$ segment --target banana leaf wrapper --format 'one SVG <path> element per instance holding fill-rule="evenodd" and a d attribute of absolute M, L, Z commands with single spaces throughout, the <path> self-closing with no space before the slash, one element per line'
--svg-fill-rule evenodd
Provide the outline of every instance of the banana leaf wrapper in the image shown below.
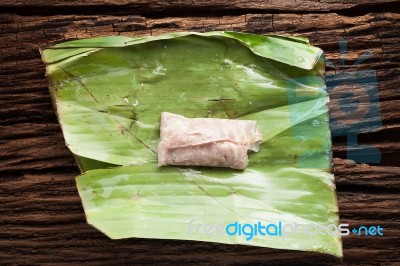
<path fill-rule="evenodd" d="M 66 42 L 41 50 L 52 98 L 66 143 L 76 158 L 82 173 L 75 179 L 88 222 L 112 239 L 135 237 L 148 238 L 193 240 L 320 252 L 342 257 L 342 245 L 340 235 L 336 233 L 286 233 L 280 236 L 254 234 L 250 240 L 244 235 L 231 235 L 215 230 L 217 225 L 271 223 L 307 225 L 311 228 L 324 228 L 338 225 L 338 209 L 334 180 L 331 170 L 331 142 L 327 104 L 329 100 L 324 79 L 324 60 L 322 50 L 309 44 L 306 38 L 278 36 L 263 36 L 245 33 L 216 31 L 204 33 L 185 32 L 138 38 L 117 36 L 86 39 Z M 191 117 L 202 117 L 256 120 L 263 133 L 263 141 L 259 152 L 249 154 L 249 165 L 243 172 L 226 168 L 157 166 L 157 150 L 161 112 L 169 112 Z"/>

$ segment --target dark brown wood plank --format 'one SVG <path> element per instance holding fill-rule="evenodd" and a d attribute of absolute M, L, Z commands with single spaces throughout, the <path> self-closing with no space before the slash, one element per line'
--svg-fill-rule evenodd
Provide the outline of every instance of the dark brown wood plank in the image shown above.
<path fill-rule="evenodd" d="M 173 5 L 166 2 L 144 1 L 130 5 L 142 5 L 142 9 L 163 11 L 182 5 L 181 11 L 200 6 L 212 9 L 266 9 L 282 10 L 286 13 L 257 12 L 218 16 L 163 16 L 158 18 L 135 15 L 84 15 L 22 16 L 11 14 L 0 14 L 0 152 L 0 259 L 3 264 L 60 264 L 85 263 L 90 265 L 133 264 L 252 264 L 303 265 L 319 263 L 329 265 L 340 264 L 338 259 L 322 254 L 184 241 L 133 239 L 112 241 L 85 223 L 84 213 L 75 186 L 74 178 L 79 172 L 72 155 L 65 146 L 61 131 L 52 108 L 45 78 L 44 66 L 40 59 L 38 48 L 77 38 L 110 35 L 145 36 L 177 31 L 237 30 L 262 34 L 289 34 L 309 37 L 312 43 L 324 49 L 327 56 L 337 67 L 328 69 L 328 75 L 340 71 L 340 64 L 338 42 L 342 37 L 349 41 L 348 48 L 346 70 L 352 71 L 352 65 L 366 49 L 372 50 L 372 57 L 358 65 L 356 69 L 375 69 L 377 78 L 383 127 L 380 131 L 361 134 L 360 142 L 379 148 L 382 155 L 382 163 L 376 165 L 358 164 L 346 158 L 346 138 L 334 138 L 334 171 L 336 179 L 341 222 L 354 226 L 369 225 L 381 225 L 386 233 L 381 237 L 361 237 L 352 235 L 344 238 L 344 264 L 394 264 L 399 261 L 399 183 L 400 169 L 398 161 L 400 124 L 399 91 L 400 49 L 398 45 L 400 14 L 388 12 L 349 16 L 332 12 L 299 14 L 290 11 L 346 9 L 366 5 L 367 1 L 346 2 L 338 1 L 312 2 L 316 10 L 307 6 L 307 1 L 302 4 L 276 1 L 247 4 L 243 1 L 234 1 L 229 7 L 227 3 L 178 1 Z M 1 1 L 0 6 L 17 7 L 39 4 L 39 0 L 27 3 Z M 55 6 L 64 7 L 71 5 L 65 1 L 53 1 Z M 80 1 L 73 6 L 87 6 L 97 2 Z M 105 1 L 111 6 L 118 2 Z"/>
<path fill-rule="evenodd" d="M 273 10 L 286 12 L 301 11 L 307 12 L 318 11 L 328 11 L 343 10 L 351 8 L 366 8 L 379 5 L 395 3 L 397 1 L 389 0 L 376 0 L 372 1 L 364 0 L 351 1 L 339 0 L 334 1 L 324 0 L 305 0 L 300 3 L 295 0 L 282 1 L 278 0 L 260 1 L 250 1 L 242 0 L 228 1 L 212 0 L 208 1 L 204 0 L 193 1 L 177 0 L 172 1 L 164 0 L 137 0 L 133 1 L 127 0 L 103 0 L 81 1 L 56 0 L 54 1 L 38 0 L 26 1 L 4 0 L 0 2 L 0 7 L 16 7 L 20 8 L 27 7 L 33 7 L 50 8 L 59 7 L 63 8 L 74 7 L 97 7 L 101 6 L 106 7 L 118 7 L 135 9 L 141 11 L 162 11 L 162 12 L 179 10 L 181 12 L 189 10 L 205 11 L 246 9 L 257 10 Z"/>

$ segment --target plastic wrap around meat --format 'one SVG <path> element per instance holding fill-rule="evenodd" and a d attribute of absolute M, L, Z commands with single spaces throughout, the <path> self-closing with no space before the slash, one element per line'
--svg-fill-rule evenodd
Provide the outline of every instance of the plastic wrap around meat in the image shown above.
<path fill-rule="evenodd" d="M 166 112 L 161 113 L 160 135 L 161 139 L 158 149 L 158 166 L 169 165 L 227 167 L 235 169 L 245 169 L 248 163 L 248 159 L 247 150 L 258 152 L 262 139 L 262 135 L 257 125 L 256 121 L 206 118 L 187 118 L 183 116 Z"/>

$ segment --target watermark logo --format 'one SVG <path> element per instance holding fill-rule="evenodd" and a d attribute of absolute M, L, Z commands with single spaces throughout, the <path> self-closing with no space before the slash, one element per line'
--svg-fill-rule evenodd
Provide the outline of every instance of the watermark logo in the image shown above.
<path fill-rule="evenodd" d="M 316 235 L 347 236 L 351 234 L 362 236 L 384 236 L 383 229 L 380 225 L 354 227 L 350 229 L 349 224 L 344 224 L 334 225 L 336 224 L 323 225 L 315 224 L 287 223 L 280 221 L 273 223 L 267 223 L 259 221 L 256 223 L 241 223 L 236 221 L 227 225 L 221 224 L 205 224 L 197 223 L 193 220 L 190 220 L 188 224 L 188 235 L 198 234 L 202 234 L 210 236 L 215 235 L 224 236 L 222 235 L 235 236 L 239 236 L 244 237 L 248 242 L 257 236 L 264 237 L 281 237 L 283 240 L 291 235 L 316 236 Z"/>
<path fill-rule="evenodd" d="M 313 102 L 315 106 L 310 106 L 315 113 L 322 112 L 324 107 L 317 99 L 329 95 L 330 100 L 329 105 L 329 111 L 330 117 L 322 115 L 318 116 L 309 123 L 308 127 L 319 127 L 329 119 L 329 124 L 332 136 L 346 136 L 347 140 L 347 158 L 353 160 L 358 163 L 379 163 L 381 160 L 381 154 L 378 148 L 366 145 L 360 145 L 358 142 L 358 134 L 379 131 L 382 127 L 376 76 L 376 71 L 372 69 L 366 69 L 358 70 L 357 66 L 364 61 L 372 56 L 371 51 L 367 50 L 350 66 L 346 66 L 347 41 L 343 40 L 339 42 L 341 65 L 338 72 L 330 73 L 325 76 L 326 86 L 322 76 L 309 76 L 295 78 L 288 81 L 287 91 L 292 123 L 292 128 L 293 136 L 300 139 L 306 137 L 312 141 L 312 130 L 306 129 L 309 136 L 303 136 L 302 131 L 307 127 L 297 125 L 299 113 L 307 113 L 308 110 L 301 110 L 298 103 Z M 325 149 L 322 142 L 319 147 L 314 147 L 314 149 L 309 151 L 304 151 L 299 155 L 300 159 L 299 167 L 308 167 L 307 162 L 307 157 Z M 336 66 L 326 58 L 326 66 L 331 68 Z"/>
<path fill-rule="evenodd" d="M 379 163 L 381 160 L 381 154 L 378 148 L 370 146 L 358 144 L 358 134 L 363 133 L 374 132 L 382 129 L 382 122 L 379 107 L 379 100 L 376 76 L 376 71 L 372 69 L 368 69 L 356 70 L 358 65 L 372 56 L 371 51 L 367 50 L 350 67 L 346 67 L 347 41 L 342 39 L 339 43 L 341 64 L 340 71 L 334 74 L 330 74 L 326 75 L 326 84 L 330 98 L 330 123 L 332 136 L 347 136 L 347 158 L 353 160 L 358 163 Z M 333 63 L 326 59 L 326 66 L 331 67 L 335 67 Z"/>

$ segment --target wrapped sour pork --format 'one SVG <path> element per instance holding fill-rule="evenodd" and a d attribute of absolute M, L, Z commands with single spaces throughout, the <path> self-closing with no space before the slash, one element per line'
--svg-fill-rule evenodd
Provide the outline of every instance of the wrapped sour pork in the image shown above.
<path fill-rule="evenodd" d="M 166 112 L 161 113 L 160 137 L 161 139 L 158 149 L 158 166 L 169 165 L 227 167 L 235 169 L 245 169 L 248 164 L 248 159 L 247 150 L 258 152 L 262 139 L 262 135 L 257 125 L 256 121 L 206 118 L 187 118 L 183 116 Z"/>

